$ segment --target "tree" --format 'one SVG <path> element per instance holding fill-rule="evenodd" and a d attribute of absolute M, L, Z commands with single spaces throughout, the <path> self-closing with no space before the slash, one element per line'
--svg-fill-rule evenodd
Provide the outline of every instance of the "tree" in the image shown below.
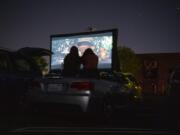
<path fill-rule="evenodd" d="M 123 46 L 119 47 L 118 48 L 118 55 L 120 63 L 120 68 L 121 72 L 129 72 L 135 75 L 137 74 L 139 69 L 140 69 L 141 65 L 140 61 L 133 50 L 130 48 Z"/>
<path fill-rule="evenodd" d="M 35 62 L 39 67 L 42 73 L 42 74 L 46 74 L 48 71 L 48 64 L 45 58 L 41 56 L 34 56 L 32 57 Z"/>

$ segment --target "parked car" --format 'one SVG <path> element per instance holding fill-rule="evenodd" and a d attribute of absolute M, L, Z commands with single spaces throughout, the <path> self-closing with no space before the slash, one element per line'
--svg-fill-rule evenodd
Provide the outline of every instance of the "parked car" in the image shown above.
<path fill-rule="evenodd" d="M 31 58 L 32 54 L 32 52 L 34 49 L 34 53 L 36 52 L 37 54 L 33 54 L 34 55 L 40 54 L 41 55 L 45 54 L 48 55 L 50 54 L 50 51 L 45 49 L 39 48 L 38 51 L 34 48 L 23 48 L 17 51 L 11 51 L 7 49 L 1 48 L 0 49 L 0 88 L 1 92 L 0 97 L 1 102 L 0 103 L 0 108 L 1 106 L 0 112 L 9 112 L 13 113 L 17 111 L 21 108 L 24 103 L 26 99 L 26 95 L 28 88 L 33 86 L 34 84 L 34 78 L 41 78 L 42 76 L 41 72 L 36 64 Z"/>
<path fill-rule="evenodd" d="M 137 96 L 139 96 L 136 91 L 138 89 L 128 88 L 124 86 L 129 84 L 123 83 L 124 76 L 123 74 L 117 74 L 105 72 L 100 72 L 100 76 L 95 78 L 77 77 L 64 77 L 59 74 L 50 74 L 42 79 L 37 80 L 40 82 L 39 88 L 33 89 L 35 88 L 29 89 L 29 99 L 32 104 L 36 109 L 44 107 L 43 109 L 51 110 L 53 105 L 57 111 L 57 109 L 62 111 L 65 110 L 61 107 L 68 106 L 71 111 L 75 109 L 76 110 L 80 110 L 83 112 L 105 112 L 114 111 L 117 109 L 122 108 L 129 107 L 137 100 Z M 129 80 L 130 83 L 135 83 Z"/>
<path fill-rule="evenodd" d="M 102 78 L 107 79 L 110 81 L 115 81 L 121 84 L 122 85 L 122 89 L 126 91 L 130 91 L 128 92 L 131 93 L 133 97 L 133 101 L 142 101 L 142 88 L 139 83 L 136 79 L 133 74 L 129 73 L 119 72 L 115 72 L 112 74 L 102 73 Z"/>

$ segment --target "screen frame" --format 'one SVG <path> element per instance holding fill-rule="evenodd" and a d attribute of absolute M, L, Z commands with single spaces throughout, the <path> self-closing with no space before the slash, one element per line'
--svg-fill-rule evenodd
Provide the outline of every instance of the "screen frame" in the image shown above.
<path fill-rule="evenodd" d="M 97 34 L 101 34 L 105 33 L 112 32 L 113 41 L 112 48 L 112 57 L 111 55 L 112 60 L 111 67 L 110 69 L 99 69 L 97 70 L 104 71 L 118 71 L 119 67 L 119 61 L 117 47 L 118 30 L 119 29 L 110 29 L 108 30 L 95 31 L 85 32 L 74 33 L 62 34 L 58 34 L 50 35 L 50 51 L 52 51 L 52 39 L 57 37 L 61 37 L 65 38 L 66 37 L 81 36 L 81 35 L 83 36 Z M 52 54 L 50 57 L 50 63 L 49 65 L 50 73 L 61 73 L 61 69 L 52 69 L 51 66 Z"/>

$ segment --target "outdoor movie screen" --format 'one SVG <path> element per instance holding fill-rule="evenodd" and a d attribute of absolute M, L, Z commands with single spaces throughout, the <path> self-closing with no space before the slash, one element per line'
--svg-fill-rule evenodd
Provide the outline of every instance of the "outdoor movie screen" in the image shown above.
<path fill-rule="evenodd" d="M 63 62 L 65 57 L 69 52 L 71 47 L 74 46 L 78 47 L 80 57 L 81 56 L 82 56 L 84 52 L 87 48 L 91 48 L 98 57 L 99 61 L 98 65 L 98 69 L 110 69 L 112 65 L 112 57 L 113 39 L 113 32 L 102 32 L 104 33 L 82 34 L 78 35 L 62 36 L 51 36 L 51 50 L 53 53 L 51 57 L 51 70 L 62 70 L 63 68 Z"/>

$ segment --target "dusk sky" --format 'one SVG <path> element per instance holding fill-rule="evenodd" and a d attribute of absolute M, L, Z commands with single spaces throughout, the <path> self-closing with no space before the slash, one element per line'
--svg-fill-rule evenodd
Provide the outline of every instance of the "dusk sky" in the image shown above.
<path fill-rule="evenodd" d="M 105 30 L 114 28 L 118 28 L 119 32 L 118 39 L 118 45 L 124 45 L 133 49 L 137 53 L 180 52 L 180 0 L 5 0 L 1 0 L 0 9 L 0 46 L 12 49 L 16 49 L 27 46 L 37 47 L 50 48 L 50 35 L 59 34 L 83 32 L 87 31 L 88 26 L 92 26 L 96 28 L 96 30 Z"/>

